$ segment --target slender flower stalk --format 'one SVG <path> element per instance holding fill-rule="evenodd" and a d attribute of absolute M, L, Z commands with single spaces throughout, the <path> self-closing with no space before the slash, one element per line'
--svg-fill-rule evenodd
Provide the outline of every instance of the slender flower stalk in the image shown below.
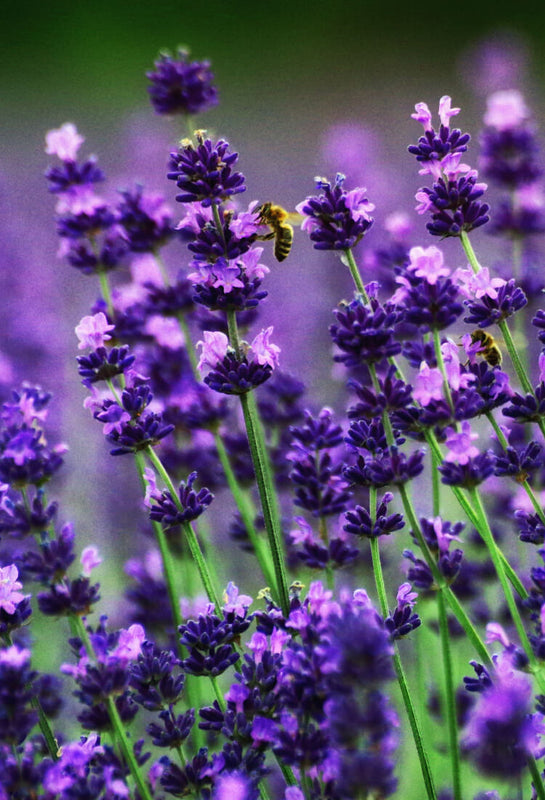
<path fill-rule="evenodd" d="M 445 688 L 444 694 L 449 743 L 449 751 L 452 767 L 452 780 L 454 800 L 462 800 L 461 772 L 460 757 L 458 742 L 458 729 L 456 715 L 455 690 L 449 628 L 445 600 L 442 592 L 437 592 L 437 600 L 442 653 L 443 658 L 442 663 L 444 672 Z"/>
<path fill-rule="evenodd" d="M 107 700 L 108 712 L 114 732 L 116 741 L 129 768 L 134 780 L 139 793 L 144 800 L 153 800 L 150 790 L 142 775 L 124 726 L 112 696 L 108 696 Z M 70 623 L 75 635 L 80 638 L 89 657 L 93 658 L 95 654 L 93 646 L 81 617 L 77 615 L 70 615 Z"/>
<path fill-rule="evenodd" d="M 182 528 L 192 556 L 198 570 L 204 588 L 207 596 L 210 601 L 216 608 L 220 608 L 220 603 L 216 593 L 211 575 L 196 535 L 190 523 L 183 521 Z M 167 488 L 180 511 L 184 511 L 171 479 L 159 458 L 152 448 L 148 448 L 146 454 L 153 467 Z"/>

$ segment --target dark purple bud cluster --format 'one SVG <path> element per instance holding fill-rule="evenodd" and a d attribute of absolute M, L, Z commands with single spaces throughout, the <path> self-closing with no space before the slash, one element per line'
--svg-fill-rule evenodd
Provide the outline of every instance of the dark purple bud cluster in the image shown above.
<path fill-rule="evenodd" d="M 528 479 L 540 469 L 543 467 L 543 449 L 539 443 L 532 441 L 525 447 L 521 449 L 517 449 L 513 447 L 508 447 L 505 451 L 495 456 L 494 474 L 497 476 L 509 476 L 518 482 L 521 483 Z"/>
<path fill-rule="evenodd" d="M 48 182 L 48 190 L 52 193 L 63 195 L 78 187 L 88 187 L 95 183 L 102 182 L 105 178 L 103 171 L 96 165 L 96 157 L 92 156 L 84 161 L 79 163 L 74 160 L 67 160 L 63 161 L 61 166 L 49 167 L 44 174 Z"/>
<path fill-rule="evenodd" d="M 411 145 L 407 148 L 409 153 L 415 156 L 416 160 L 422 164 L 427 164 L 435 162 L 440 162 L 447 154 L 463 153 L 467 151 L 469 142 L 471 138 L 469 133 L 462 133 L 461 130 L 456 128 L 452 129 L 447 125 L 441 124 L 438 131 L 431 127 L 420 137 L 416 145 Z"/>
<path fill-rule="evenodd" d="M 85 386 L 103 380 L 108 381 L 116 375 L 122 374 L 131 367 L 135 360 L 135 356 L 129 352 L 129 346 L 125 345 L 121 347 L 115 347 L 108 349 L 102 346 L 91 352 L 87 355 L 77 357 L 78 367 L 78 372 Z"/>
<path fill-rule="evenodd" d="M 363 363 L 374 364 L 397 354 L 401 351 L 401 343 L 395 340 L 396 327 L 402 320 L 404 313 L 389 303 L 382 306 L 375 298 L 371 298 L 370 306 L 360 296 L 356 299 L 334 311 L 337 323 L 330 326 L 330 335 L 342 354 L 334 356 L 335 361 L 343 363 L 348 367 L 358 366 Z"/>
<path fill-rule="evenodd" d="M 342 462 L 335 451 L 343 442 L 342 428 L 333 421 L 333 412 L 325 407 L 316 418 L 309 411 L 305 412 L 305 424 L 299 427 L 293 426 L 289 429 L 292 436 L 292 452 L 288 457 L 292 464 L 290 479 L 296 485 L 294 504 L 310 512 L 318 518 L 341 513 L 345 510 L 352 494 L 348 489 L 348 484 L 342 477 Z"/>
<path fill-rule="evenodd" d="M 322 193 L 317 196 L 311 196 L 297 206 L 297 211 L 306 217 L 301 227 L 309 233 L 310 238 L 314 243 L 314 247 L 319 250 L 348 250 L 356 245 L 373 224 L 373 219 L 370 214 L 374 207 L 365 196 L 366 189 L 359 188 L 349 191 L 344 189 L 345 176 L 338 172 L 333 185 L 323 177 L 316 180 L 317 189 Z"/>
<path fill-rule="evenodd" d="M 363 486 L 372 486 L 379 488 L 391 484 L 397 485 L 405 483 L 422 473 L 424 452 L 420 450 L 416 450 L 408 456 L 399 450 L 397 445 L 387 445 L 384 429 L 381 422 L 368 423 L 364 420 L 360 420 L 352 424 L 346 442 L 357 450 L 358 454 L 355 464 L 345 467 L 342 474 L 350 483 Z"/>
<path fill-rule="evenodd" d="M 397 376 L 397 370 L 395 366 L 389 366 L 385 375 L 378 378 L 378 393 L 373 386 L 366 386 L 353 379 L 348 380 L 348 385 L 355 393 L 358 399 L 355 405 L 349 407 L 347 413 L 348 419 L 375 419 L 381 417 L 384 412 L 394 412 L 400 409 L 404 409 L 412 404 L 412 388 Z"/>
<path fill-rule="evenodd" d="M 208 61 L 190 61 L 188 52 L 180 47 L 174 57 L 166 52 L 160 54 L 159 58 L 154 65 L 154 70 L 145 73 L 150 82 L 148 90 L 153 107 L 158 114 L 197 114 L 218 104 L 217 90 L 214 84 L 214 78 Z"/>
<path fill-rule="evenodd" d="M 545 383 L 541 382 L 536 388 L 534 394 L 530 394 L 522 395 L 516 392 L 511 395 L 510 399 L 510 403 L 502 408 L 502 413 L 506 416 L 515 420 L 520 423 L 531 422 L 537 422 L 539 423 L 545 413 Z"/>
<path fill-rule="evenodd" d="M 532 514 L 526 511 L 520 510 L 516 510 L 514 514 L 519 530 L 519 537 L 521 541 L 537 545 L 541 545 L 545 543 L 545 523 L 537 513 Z"/>
<path fill-rule="evenodd" d="M 450 118 L 458 113 L 460 109 L 451 109 L 449 96 L 445 96 L 440 100 L 439 111 L 441 126 L 437 134 L 431 123 L 431 113 L 425 103 L 418 103 L 413 118 L 424 125 L 424 134 L 419 140 L 417 145 L 411 145 L 408 149 L 423 166 L 420 174 L 431 174 L 434 179 L 432 188 L 424 187 L 417 192 L 416 197 L 419 204 L 416 210 L 420 213 L 431 212 L 432 221 L 425 226 L 432 235 L 444 237 L 449 236 L 459 236 L 463 231 L 468 232 L 488 222 L 489 204 L 479 202 L 486 189 L 486 184 L 477 183 L 478 173 L 460 162 L 462 154 L 466 151 L 470 136 L 457 129 L 450 130 Z"/>
<path fill-rule="evenodd" d="M 165 529 L 197 519 L 212 502 L 213 496 L 207 488 L 202 488 L 197 492 L 192 488 L 197 476 L 197 472 L 193 472 L 188 476 L 187 483 L 183 481 L 179 484 L 178 493 L 178 498 L 174 499 L 170 491 L 152 492 L 151 496 L 154 502 L 151 504 L 150 519 L 160 523 Z"/>
<path fill-rule="evenodd" d="M 2 733 L 2 742 L 15 746 L 22 743 L 37 722 L 37 712 L 32 706 L 32 699 L 37 695 L 34 686 L 38 673 L 31 669 L 30 662 L 31 652 L 26 649 L 13 645 L 0 650 L 0 729 Z"/>
<path fill-rule="evenodd" d="M 131 722 L 138 710 L 138 706 L 134 701 L 130 687 L 131 672 L 128 668 L 130 664 L 139 654 L 144 638 L 144 632 L 141 626 L 133 625 L 127 630 L 108 632 L 106 625 L 107 619 L 104 615 L 95 630 L 88 628 L 92 652 L 88 654 L 81 639 L 75 638 L 70 640 L 73 653 L 78 660 L 77 666 L 66 664 L 62 668 L 64 672 L 72 675 L 78 686 L 74 694 L 84 708 L 77 717 L 84 729 L 100 731 L 112 729 L 112 723 L 108 708 L 108 698 L 113 698 L 119 715 L 124 723 Z"/>
<path fill-rule="evenodd" d="M 441 464 L 438 469 L 442 476 L 441 480 L 445 485 L 458 486 L 468 488 L 472 488 L 480 484 L 493 474 L 494 470 L 494 456 L 488 451 L 471 458 L 464 464 L 446 461 Z"/>
<path fill-rule="evenodd" d="M 197 142 L 197 147 L 189 140 L 184 140 L 179 151 L 171 153 L 167 178 L 175 181 L 181 193 L 176 196 L 177 201 L 183 203 L 201 202 L 204 207 L 219 204 L 234 195 L 246 190 L 244 175 L 231 169 L 238 159 L 238 153 L 229 151 L 229 142 L 220 139 L 215 144 L 204 136 L 205 132 L 197 131 L 195 135 Z"/>
<path fill-rule="evenodd" d="M 499 287 L 494 298 L 486 295 L 478 301 L 470 301 L 466 303 L 468 309 L 470 313 L 464 318 L 464 322 L 483 328 L 496 324 L 506 319 L 527 305 L 528 300 L 522 289 L 516 286 L 514 279 L 510 279 L 506 283 Z"/>
<path fill-rule="evenodd" d="M 480 140 L 481 147 L 480 160 L 480 167 L 484 175 L 507 190 L 511 190 L 535 182 L 543 173 L 543 168 L 539 162 L 539 145 L 534 131 L 526 127 L 504 128 L 500 129 L 488 127 L 483 130 Z"/>
<path fill-rule="evenodd" d="M 223 360 L 217 363 L 204 379 L 205 383 L 213 390 L 220 393 L 229 395 L 246 393 L 266 382 L 271 376 L 274 368 L 269 364 L 260 364 L 257 360 L 249 361 L 245 356 L 240 358 L 232 351 L 228 351 Z"/>
<path fill-rule="evenodd" d="M 433 284 L 423 278 L 417 278 L 412 270 L 406 270 L 401 273 L 406 289 L 403 299 L 399 306 L 404 310 L 404 322 L 418 326 L 421 332 L 432 330 L 442 330 L 451 325 L 460 317 L 464 310 L 458 289 L 450 278 L 439 279 Z"/>
<path fill-rule="evenodd" d="M 397 605 L 393 612 L 384 621 L 385 626 L 393 640 L 403 638 L 421 625 L 421 620 L 417 613 L 413 612 L 414 605 L 417 597 L 416 593 L 410 591 L 410 584 L 406 583 L 399 587 L 397 598 Z"/>
<path fill-rule="evenodd" d="M 239 616 L 233 612 L 223 612 L 222 618 L 213 613 L 199 616 L 198 620 L 191 620 L 180 627 L 180 642 L 189 649 L 189 656 L 181 662 L 183 669 L 187 674 L 198 675 L 205 675 L 216 677 L 226 671 L 230 666 L 238 661 L 240 657 L 233 645 L 240 635 L 249 628 L 252 619 L 246 615 L 246 609 L 243 615 Z"/>
<path fill-rule="evenodd" d="M 326 541 L 325 536 L 318 536 L 309 524 L 302 518 L 294 518 L 299 527 L 291 531 L 288 537 L 288 542 L 296 557 L 309 568 L 323 570 L 329 567 L 333 569 L 344 568 L 355 562 L 359 555 L 359 550 L 346 542 L 347 536 L 341 531 L 335 535 L 328 536 Z"/>
<path fill-rule="evenodd" d="M 344 526 L 345 531 L 361 538 L 367 538 L 369 539 L 384 535 L 388 535 L 403 528 L 405 524 L 403 515 L 398 513 L 388 514 L 388 505 L 393 501 L 393 494 L 387 491 L 377 505 L 376 510 L 372 517 L 369 510 L 359 505 L 345 513 L 346 524 Z"/>
<path fill-rule="evenodd" d="M 479 201 L 486 189 L 486 185 L 477 183 L 477 175 L 474 173 L 447 180 L 440 178 L 434 183 L 432 188 L 424 187 L 420 190 L 420 200 L 424 210 L 431 212 L 432 222 L 427 223 L 426 227 L 430 234 L 441 237 L 454 236 L 459 236 L 462 231 L 469 232 L 489 222 L 489 205 Z"/>
<path fill-rule="evenodd" d="M 477 673 L 480 682 L 477 701 L 469 714 L 469 720 L 463 735 L 463 749 L 483 774 L 502 779 L 520 774 L 526 766 L 529 756 L 538 756 L 541 716 L 531 714 L 531 690 L 529 677 L 514 668 L 511 655 L 507 652 L 500 657 L 492 674 Z"/>
<path fill-rule="evenodd" d="M 0 506 L 0 534 L 4 533 L 22 537 L 32 533 L 39 533 L 47 529 L 55 518 L 58 506 L 56 502 L 45 505 L 43 489 L 38 489 L 35 496 L 31 499 L 29 503 L 25 503 L 21 500 L 12 499 L 7 492 L 2 498 L 2 502 Z"/>
<path fill-rule="evenodd" d="M 38 387 L 24 386 L 20 391 L 13 393 L 14 402 L 4 402 L 0 415 L 0 482 L 20 487 L 31 485 L 38 487 L 47 482 L 63 464 L 62 454 L 66 448 L 61 445 L 51 448 L 47 446 L 43 425 L 50 396 Z M 9 503 L 6 508 L 9 514 Z"/>
<path fill-rule="evenodd" d="M 149 386 L 145 385 L 129 387 L 122 392 L 120 404 L 113 400 L 109 399 L 104 400 L 99 410 L 94 412 L 94 417 L 105 425 L 104 432 L 107 440 L 116 446 L 110 451 L 112 455 L 119 455 L 136 452 L 154 446 L 162 439 L 170 434 L 175 426 L 163 423 L 161 415 L 147 410 L 148 406 L 153 398 Z"/>
<path fill-rule="evenodd" d="M 122 226 L 125 237 L 132 252 L 155 252 L 175 234 L 172 225 L 172 216 L 161 194 L 145 193 L 142 186 L 138 185 L 134 190 L 121 191 L 122 199 L 117 208 L 117 221 Z"/>

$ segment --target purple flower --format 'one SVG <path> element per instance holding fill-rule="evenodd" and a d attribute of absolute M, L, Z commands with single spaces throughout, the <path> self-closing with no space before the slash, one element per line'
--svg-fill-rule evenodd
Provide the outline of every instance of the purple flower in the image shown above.
<path fill-rule="evenodd" d="M 47 132 L 46 137 L 46 145 L 45 152 L 51 155 L 55 155 L 64 161 L 75 161 L 77 156 L 78 151 L 85 138 L 78 133 L 75 125 L 71 123 L 65 123 L 58 129 L 53 129 Z"/>
<path fill-rule="evenodd" d="M 210 108 L 218 103 L 217 90 L 213 83 L 214 78 L 208 61 L 190 61 L 188 52 L 180 47 L 175 57 L 166 52 L 160 54 L 159 58 L 154 65 L 155 69 L 145 73 L 150 82 L 148 89 L 153 107 L 158 114 L 195 114 Z"/>
<path fill-rule="evenodd" d="M 416 145 L 411 145 L 408 149 L 423 166 L 419 174 L 431 174 L 435 181 L 432 188 L 422 188 L 415 194 L 418 202 L 417 212 L 421 214 L 431 212 L 432 220 L 426 227 L 431 234 L 439 236 L 459 236 L 462 231 L 469 231 L 488 222 L 489 205 L 478 201 L 486 189 L 486 184 L 477 183 L 478 173 L 466 164 L 461 163 L 461 156 L 466 150 L 470 137 L 457 129 L 450 130 L 450 117 L 458 113 L 460 109 L 451 109 L 449 96 L 442 96 L 439 105 L 439 116 L 442 123 L 438 134 L 431 125 L 431 114 L 425 102 L 417 104 L 416 111 L 412 116 L 424 125 L 424 134 Z"/>
<path fill-rule="evenodd" d="M 403 312 L 387 302 L 383 307 L 375 298 L 371 298 L 371 302 L 368 306 L 361 297 L 357 298 L 348 304 L 341 304 L 341 308 L 334 312 L 337 322 L 330 326 L 330 334 L 334 342 L 342 353 L 333 357 L 335 361 L 343 363 L 348 367 L 356 366 L 362 363 L 377 363 L 387 358 L 398 354 L 401 350 L 401 343 L 395 340 L 396 326 L 403 318 Z"/>
<path fill-rule="evenodd" d="M 473 458 L 479 454 L 479 449 L 471 444 L 470 442 L 480 437 L 477 433 L 471 431 L 470 423 L 467 420 L 462 423 L 462 431 L 458 432 L 450 428 L 446 429 L 446 439 L 445 443 L 448 450 L 446 457 L 446 461 L 463 465 L 466 464 Z"/>
<path fill-rule="evenodd" d="M 104 347 L 104 343 L 112 338 L 108 333 L 114 329 L 115 325 L 108 323 L 106 316 L 103 312 L 98 312 L 97 314 L 83 317 L 75 329 L 76 334 L 79 340 L 78 348 L 83 349 L 87 348 L 96 349 L 100 347 Z"/>
<path fill-rule="evenodd" d="M 134 190 L 121 192 L 123 200 L 118 206 L 117 211 L 118 222 L 122 226 L 132 252 L 153 252 L 162 246 L 174 233 L 172 226 L 172 214 L 162 195 L 158 193 L 144 192 L 143 187 L 138 185 Z"/>
<path fill-rule="evenodd" d="M 188 477 L 187 484 L 183 481 L 179 484 L 178 493 L 179 504 L 174 499 L 168 489 L 160 492 L 152 487 L 149 496 L 153 502 L 149 503 L 150 511 L 150 519 L 159 522 L 166 529 L 180 524 L 189 522 L 199 517 L 212 502 L 213 496 L 208 489 L 203 488 L 197 493 L 192 487 L 197 477 L 197 472 L 193 472 Z"/>
<path fill-rule="evenodd" d="M 393 501 L 393 494 L 387 491 L 377 505 L 376 511 L 372 517 L 368 509 L 358 505 L 345 513 L 346 524 L 343 526 L 345 531 L 360 537 L 373 538 L 384 535 L 388 535 L 404 527 L 404 518 L 400 513 L 387 514 L 388 505 Z"/>
<path fill-rule="evenodd" d="M 510 656 L 506 654 L 497 663 L 495 672 L 491 677 L 493 682 L 479 694 L 478 702 L 470 714 L 463 741 L 464 747 L 469 757 L 483 774 L 499 778 L 512 778 L 520 774 L 527 764 L 528 757 L 541 755 L 540 741 L 545 729 L 541 715 L 531 713 L 532 688 L 530 678 L 526 675 L 513 669 Z"/>
<path fill-rule="evenodd" d="M 242 354 L 236 354 L 234 349 L 230 347 L 228 337 L 222 332 L 204 331 L 204 340 L 198 341 L 197 346 L 202 348 L 198 367 L 201 371 L 208 370 L 204 380 L 212 390 L 226 394 L 240 394 L 248 392 L 268 380 L 278 362 L 279 347 L 268 340 L 274 328 L 270 326 L 259 333 L 250 344 L 242 343 Z"/>
<path fill-rule="evenodd" d="M 4 610 L 10 615 L 14 614 L 18 605 L 25 599 L 25 595 L 18 590 L 22 589 L 22 584 L 17 580 L 18 576 L 18 568 L 13 564 L 4 567 L 0 567 L 0 610 Z"/>
<path fill-rule="evenodd" d="M 189 140 L 183 140 L 180 151 L 171 153 L 169 166 L 168 179 L 176 181 L 176 185 L 182 192 L 176 196 L 176 201 L 184 203 L 201 202 L 204 207 L 214 204 L 219 204 L 233 195 L 245 191 L 244 177 L 241 173 L 233 172 L 231 167 L 238 159 L 238 153 L 228 151 L 229 143 L 221 139 L 215 144 L 209 139 L 204 139 L 204 132 L 196 131 L 197 147 Z"/>
<path fill-rule="evenodd" d="M 301 225 L 303 230 L 308 231 L 315 248 L 321 250 L 347 250 L 355 246 L 371 226 L 373 222 L 370 212 L 374 210 L 374 205 L 368 201 L 365 195 L 366 190 L 360 187 L 347 192 L 343 187 L 345 176 L 338 172 L 333 186 L 324 178 L 316 178 L 317 189 L 323 194 L 308 197 L 303 202 L 296 206 L 296 210 L 306 218 Z"/>

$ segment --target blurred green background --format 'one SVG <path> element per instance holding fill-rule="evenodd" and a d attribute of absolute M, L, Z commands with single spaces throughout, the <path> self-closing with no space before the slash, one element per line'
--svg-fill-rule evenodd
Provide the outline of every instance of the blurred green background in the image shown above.
<path fill-rule="evenodd" d="M 545 43 L 545 6 L 542 2 L 449 4 L 433 3 L 419 4 L 355 0 L 276 3 L 216 1 L 190 3 L 183 0 L 70 2 L 63 0 L 48 2 L 8 0 L 2 3 L 1 38 L 2 117 L 3 137 L 31 126 L 39 120 L 48 127 L 67 114 L 108 128 L 119 114 L 146 101 L 143 77 L 160 48 L 174 48 L 178 43 L 189 45 L 195 57 L 213 60 L 226 113 L 243 115 L 259 126 L 268 115 L 277 114 L 293 123 L 293 105 L 305 123 L 348 111 L 369 114 L 377 120 L 382 115 L 372 102 L 378 96 L 395 98 L 404 93 L 409 106 L 429 89 L 445 83 L 445 93 L 453 93 L 461 80 L 460 55 L 490 33 L 522 35 L 529 48 L 535 85 L 543 83 L 545 68 L 542 56 Z"/>

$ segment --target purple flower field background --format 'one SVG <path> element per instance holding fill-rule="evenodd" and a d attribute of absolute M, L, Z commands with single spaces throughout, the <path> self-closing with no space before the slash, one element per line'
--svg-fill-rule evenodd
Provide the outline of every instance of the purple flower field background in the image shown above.
<path fill-rule="evenodd" d="M 250 8 L 230 14 L 218 3 L 213 34 L 197 12 L 182 16 L 177 4 L 160 3 L 165 16 L 183 22 L 182 44 L 149 12 L 97 5 L 95 18 L 73 7 L 43 25 L 42 9 L 30 16 L 23 36 L 14 36 L 5 53 L 7 115 L 0 163 L 3 304 L 0 305 L 0 800 L 181 797 L 233 800 L 545 799 L 545 149 L 538 41 L 526 19 L 491 30 L 478 15 L 465 41 L 456 23 L 445 38 L 444 52 L 401 14 L 389 26 L 376 8 L 349 3 L 343 20 L 319 2 L 311 20 L 297 4 L 291 18 Z M 24 30 L 23 19 L 8 18 L 5 31 Z M 25 46 L 35 54 L 31 65 L 22 56 Z M 363 62 L 354 69 L 350 47 Z"/>

